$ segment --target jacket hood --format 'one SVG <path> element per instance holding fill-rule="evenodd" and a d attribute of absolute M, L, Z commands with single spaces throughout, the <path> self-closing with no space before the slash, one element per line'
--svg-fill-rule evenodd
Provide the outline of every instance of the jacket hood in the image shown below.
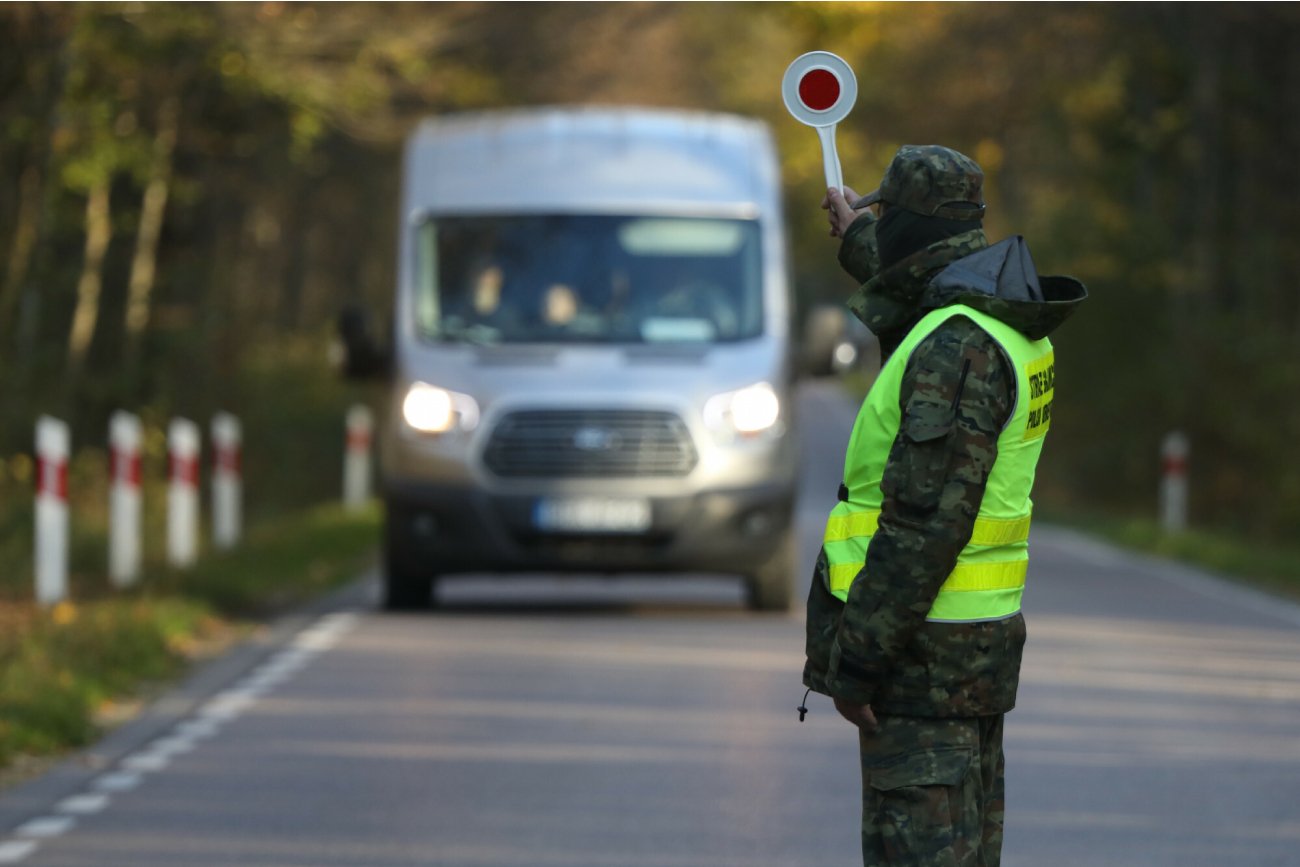
<path fill-rule="evenodd" d="M 1061 276 L 1038 276 L 1023 236 L 1015 236 L 950 262 L 929 281 L 920 299 L 920 308 L 927 310 L 958 304 L 968 306 L 999 319 L 1032 339 L 1044 338 L 1067 319 L 1087 296 L 1086 287 L 1077 279 Z"/>
<path fill-rule="evenodd" d="M 986 248 L 989 244 L 982 230 L 975 229 L 939 241 L 880 271 L 873 233 L 863 232 L 847 235 L 839 257 L 850 274 L 870 276 L 847 302 L 850 311 L 870 329 L 880 342 L 882 356 L 887 356 L 924 314 L 922 303 L 930 278 L 952 263 Z M 860 219 L 853 227 L 866 223 Z"/>

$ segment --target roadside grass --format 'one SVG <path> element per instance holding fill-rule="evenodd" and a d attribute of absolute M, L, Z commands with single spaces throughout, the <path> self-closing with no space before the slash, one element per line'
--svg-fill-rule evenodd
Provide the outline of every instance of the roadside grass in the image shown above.
<path fill-rule="evenodd" d="M 344 583 L 368 564 L 377 543 L 380 511 L 374 503 L 361 512 L 346 512 L 341 505 L 320 506 L 255 526 L 238 549 L 206 556 L 192 570 L 178 571 L 150 563 L 138 588 L 111 596 L 106 589 L 90 590 L 83 575 L 81 596 L 44 611 L 28 601 L 0 602 L 0 768 L 20 758 L 54 755 L 92 742 L 131 697 L 178 676 L 189 663 L 222 649 L 247 629 L 247 618 L 265 617 Z M 92 547 L 84 537 L 75 547 Z"/>
<path fill-rule="evenodd" d="M 241 547 L 211 554 L 186 571 L 168 570 L 156 579 L 155 586 L 163 592 L 200 600 L 226 616 L 264 618 L 341 585 L 367 566 L 378 544 L 381 509 L 374 501 L 363 510 L 351 513 L 338 504 L 322 505 L 288 516 L 269 520 L 252 529 Z"/>
<path fill-rule="evenodd" d="M 163 681 L 178 674 L 192 648 L 231 630 L 205 604 L 183 599 L 116 598 L 78 604 L 65 602 L 47 611 L 11 604 L 0 609 L 3 630 L 0 634 L 0 766 L 19 756 L 48 755 L 91 742 L 99 731 L 98 717 L 109 712 L 115 701 L 140 689 L 144 684 Z"/>

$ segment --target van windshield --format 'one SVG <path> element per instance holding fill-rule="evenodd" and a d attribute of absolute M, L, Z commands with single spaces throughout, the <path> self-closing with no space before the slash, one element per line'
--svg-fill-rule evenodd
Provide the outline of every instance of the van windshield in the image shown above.
<path fill-rule="evenodd" d="M 631 343 L 705 343 L 741 340 L 762 333 L 762 276 L 758 225 L 756 221 L 700 218 L 569 215 L 531 215 L 527 216 L 436 217 L 422 224 L 417 235 L 415 318 L 421 334 L 430 339 L 479 343 L 570 342 Z"/>

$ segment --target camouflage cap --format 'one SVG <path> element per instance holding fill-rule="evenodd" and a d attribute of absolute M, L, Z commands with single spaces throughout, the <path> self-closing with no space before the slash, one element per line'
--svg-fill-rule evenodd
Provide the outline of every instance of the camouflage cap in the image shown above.
<path fill-rule="evenodd" d="M 903 145 L 889 164 L 879 188 L 856 201 L 852 206 L 856 210 L 881 201 L 923 215 L 962 220 L 977 220 L 983 218 L 985 207 L 982 196 L 983 171 L 974 160 L 950 148 L 934 145 Z"/>

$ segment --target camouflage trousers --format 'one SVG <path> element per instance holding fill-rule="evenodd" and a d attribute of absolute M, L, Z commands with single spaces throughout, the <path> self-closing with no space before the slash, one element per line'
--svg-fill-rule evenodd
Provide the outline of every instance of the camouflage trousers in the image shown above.
<path fill-rule="evenodd" d="M 860 735 L 863 788 L 862 844 L 864 867 L 996 867 L 1000 864 L 1004 806 L 1003 716 L 948 719 L 932 719 L 878 715 L 879 731 Z"/>

